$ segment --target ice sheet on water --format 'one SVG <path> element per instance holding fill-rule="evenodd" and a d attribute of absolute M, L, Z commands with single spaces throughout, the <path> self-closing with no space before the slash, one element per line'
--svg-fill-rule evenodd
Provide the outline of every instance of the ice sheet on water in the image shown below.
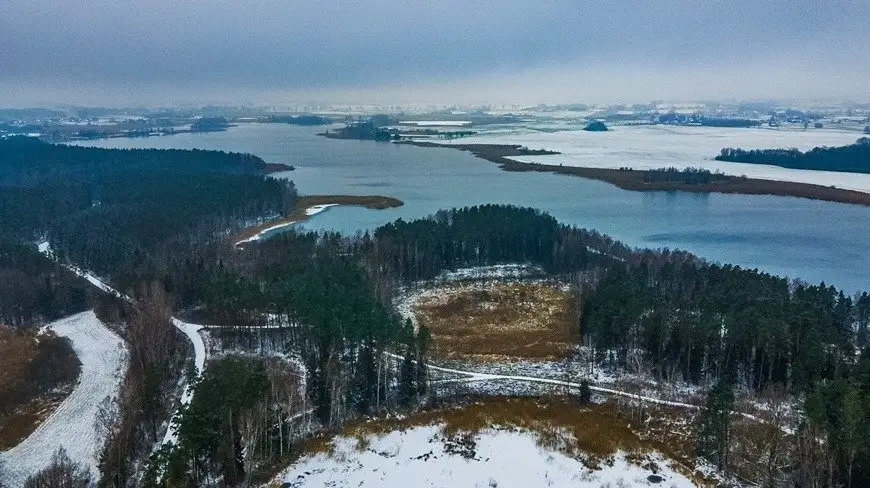
<path fill-rule="evenodd" d="M 438 142 L 444 144 L 512 144 L 525 146 L 531 149 L 546 149 L 561 152 L 557 155 L 519 156 L 510 158 L 523 162 L 556 165 L 615 169 L 626 167 L 637 169 L 678 168 L 696 167 L 738 176 L 744 175 L 751 178 L 816 184 L 860 191 L 870 193 L 870 174 L 791 169 L 774 166 L 726 162 L 713 160 L 723 148 L 763 149 L 774 148 L 795 148 L 804 151 L 820 146 L 841 146 L 853 144 L 862 134 L 852 131 L 828 129 L 806 131 L 764 128 L 727 128 L 657 125 L 616 126 L 607 132 L 593 132 L 578 130 L 547 132 L 524 130 L 510 134 L 484 135 Z"/>

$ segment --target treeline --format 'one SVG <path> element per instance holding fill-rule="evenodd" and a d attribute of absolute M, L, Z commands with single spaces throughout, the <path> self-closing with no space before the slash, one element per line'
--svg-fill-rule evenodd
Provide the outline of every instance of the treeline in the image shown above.
<path fill-rule="evenodd" d="M 218 117 L 203 117 L 196 119 L 191 123 L 190 128 L 192 132 L 204 132 L 221 131 L 226 130 L 229 126 L 229 121 L 224 117 L 216 116 Z"/>
<path fill-rule="evenodd" d="M 0 186 L 25 186 L 37 183 L 67 181 L 94 181 L 100 174 L 136 170 L 143 170 L 163 172 L 210 173 L 258 173 L 266 167 L 266 163 L 259 157 L 249 154 L 205 150 L 157 149 L 108 149 L 45 143 L 36 138 L 19 136 L 0 139 Z"/>
<path fill-rule="evenodd" d="M 715 159 L 722 161 L 774 165 L 787 168 L 864 173 L 870 173 L 870 138 L 862 137 L 855 144 L 838 147 L 816 147 L 809 151 L 803 152 L 797 149 L 761 149 L 747 150 L 731 148 L 724 148 Z"/>
<path fill-rule="evenodd" d="M 372 261 L 378 272 L 386 278 L 408 282 L 433 278 L 443 271 L 458 268 L 516 262 L 534 262 L 550 273 L 566 273 L 609 264 L 629 254 L 628 248 L 597 232 L 570 227 L 559 223 L 553 217 L 534 209 L 499 205 L 482 205 L 473 207 L 440 211 L 428 218 L 406 222 L 401 219 L 375 230 L 371 245 Z"/>
<path fill-rule="evenodd" d="M 643 179 L 644 183 L 669 183 L 673 182 L 692 185 L 695 184 L 708 184 L 720 179 L 723 175 L 720 173 L 714 173 L 706 169 L 689 167 L 681 170 L 673 167 L 663 168 L 647 170 L 643 170 Z"/>
<path fill-rule="evenodd" d="M 866 347 L 868 322 L 870 318 L 870 297 L 865 293 L 853 298 L 829 286 L 789 283 L 785 279 L 730 265 L 723 266 L 695 261 L 682 261 L 679 256 L 665 253 L 649 253 L 633 265 L 611 269 L 586 299 L 581 320 L 581 331 L 602 360 L 606 354 L 620 364 L 651 373 L 668 382 L 681 380 L 699 384 L 726 379 L 758 392 L 772 383 L 786 384 L 794 391 L 805 391 L 821 381 L 833 379 L 853 366 L 856 349 Z"/>
<path fill-rule="evenodd" d="M 669 113 L 658 116 L 655 120 L 659 123 L 674 125 L 696 125 L 714 127 L 723 127 L 727 128 L 738 127 L 755 127 L 761 125 L 761 121 L 752 119 L 725 117 L 710 117 L 697 114 L 688 114 Z"/>
<path fill-rule="evenodd" d="M 344 127 L 322 134 L 327 137 L 341 139 L 375 140 L 376 141 L 388 141 L 399 138 L 397 135 L 370 120 L 363 122 L 358 122 L 349 124 Z"/>
<path fill-rule="evenodd" d="M 128 346 L 129 362 L 117 396 L 104 398 L 94 421 L 95 432 L 104 443 L 98 457 L 98 468 L 101 475 L 98 486 L 115 488 L 134 485 L 155 445 L 161 440 L 170 417 L 173 403 L 187 361 L 191 356 L 188 351 L 187 343 L 171 322 L 170 315 L 174 305 L 159 283 L 140 287 L 133 304 L 109 297 L 97 306 L 96 311 L 100 319 L 121 334 Z"/>
<path fill-rule="evenodd" d="M 31 328 L 87 309 L 89 305 L 89 298 L 93 293 L 90 285 L 83 280 L 40 253 L 35 246 L 16 242 L 0 237 L 0 325 L 5 325 L 20 329 Z"/>

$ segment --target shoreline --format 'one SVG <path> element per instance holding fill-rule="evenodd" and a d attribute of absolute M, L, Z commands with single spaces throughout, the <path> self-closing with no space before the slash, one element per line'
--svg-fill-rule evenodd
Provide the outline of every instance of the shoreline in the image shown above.
<path fill-rule="evenodd" d="M 452 148 L 468 152 L 477 157 L 496 163 L 503 171 L 522 172 L 533 171 L 575 176 L 607 182 L 625 190 L 638 191 L 682 191 L 696 193 L 713 193 L 788 196 L 840 203 L 870 206 L 870 193 L 814 184 L 750 178 L 723 174 L 718 181 L 701 184 L 691 184 L 678 182 L 664 182 L 648 183 L 643 180 L 645 170 L 596 168 L 553 165 L 533 163 L 526 163 L 510 159 L 511 156 L 551 154 L 560 154 L 553 151 L 531 151 L 516 145 L 488 144 L 452 144 L 448 145 L 417 141 L 409 141 L 400 143 L 424 147 Z"/>
<path fill-rule="evenodd" d="M 247 228 L 232 236 L 233 246 L 238 248 L 246 243 L 261 240 L 265 234 L 286 227 L 308 220 L 309 218 L 330 208 L 341 205 L 348 206 L 359 206 L 376 210 L 400 207 L 405 203 L 396 198 L 378 195 L 307 195 L 298 197 L 292 213 L 287 216 L 271 220 L 255 226 Z"/>

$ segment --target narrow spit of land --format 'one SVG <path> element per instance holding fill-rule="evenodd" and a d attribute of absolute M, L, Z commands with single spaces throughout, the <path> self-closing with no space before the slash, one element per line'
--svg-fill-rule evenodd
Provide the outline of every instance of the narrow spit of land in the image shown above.
<path fill-rule="evenodd" d="M 232 237 L 232 241 L 237 245 L 257 239 L 265 232 L 307 220 L 311 216 L 328 207 L 339 205 L 356 206 L 379 210 L 398 207 L 403 205 L 402 201 L 396 198 L 378 195 L 308 195 L 298 197 L 293 211 L 290 215 L 266 222 L 262 224 L 248 228 Z"/>
<path fill-rule="evenodd" d="M 721 193 L 790 196 L 835 202 L 870 206 L 870 194 L 852 190 L 813 184 L 759 179 L 728 175 L 718 175 L 715 181 L 708 183 L 687 183 L 676 181 L 648 182 L 643 179 L 647 171 L 642 170 L 577 167 L 520 162 L 509 158 L 517 156 L 560 154 L 552 151 L 529 150 L 517 145 L 481 144 L 456 144 L 446 145 L 427 142 L 411 141 L 404 143 L 425 147 L 448 147 L 470 152 L 475 156 L 498 164 L 505 171 L 523 172 L 532 171 L 577 176 L 607 182 L 623 189 L 637 191 L 682 191 L 698 193 Z"/>

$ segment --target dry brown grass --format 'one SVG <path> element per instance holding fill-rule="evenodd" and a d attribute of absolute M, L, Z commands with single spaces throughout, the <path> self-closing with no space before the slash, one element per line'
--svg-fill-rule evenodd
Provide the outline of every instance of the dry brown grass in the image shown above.
<path fill-rule="evenodd" d="M 453 284 L 418 298 L 412 309 L 420 325 L 426 325 L 433 335 L 433 356 L 444 359 L 471 359 L 483 361 L 529 359 L 556 359 L 565 357 L 576 340 L 577 330 L 573 299 L 569 293 L 547 284 L 530 282 L 502 283 L 493 282 L 473 285 Z"/>
<path fill-rule="evenodd" d="M 0 416 L 0 451 L 7 450 L 17 445 L 26 438 L 43 422 L 49 417 L 64 399 L 66 395 L 60 394 L 52 397 L 38 399 L 20 408 L 11 414 Z"/>

